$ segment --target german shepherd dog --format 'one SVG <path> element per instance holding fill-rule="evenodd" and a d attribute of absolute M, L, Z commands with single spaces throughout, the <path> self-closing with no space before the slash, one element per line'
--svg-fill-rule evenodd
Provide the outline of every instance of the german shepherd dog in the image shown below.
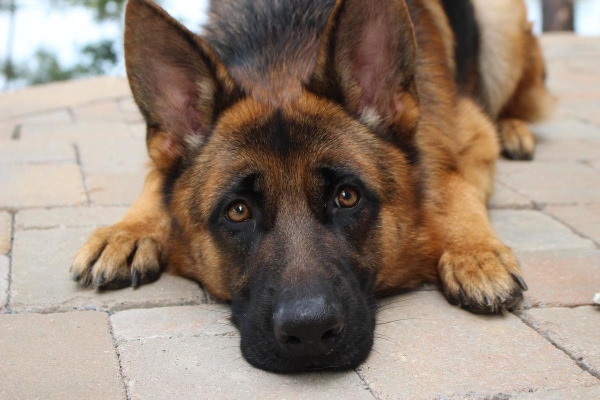
<path fill-rule="evenodd" d="M 152 163 L 141 196 L 118 224 L 96 230 L 76 256 L 71 271 L 79 284 L 106 290 L 155 281 L 163 269 L 197 280 L 215 297 L 231 302 L 232 319 L 241 333 L 241 349 L 248 362 L 262 369 L 285 372 L 325 368 L 350 368 L 362 362 L 371 350 L 375 321 L 375 296 L 414 287 L 426 282 L 440 282 L 448 301 L 477 313 L 495 313 L 518 308 L 526 287 L 513 252 L 496 238 L 487 220 L 486 201 L 492 192 L 494 166 L 501 149 L 511 158 L 528 159 L 533 155 L 534 137 L 525 123 L 543 117 L 551 100 L 544 86 L 544 63 L 520 0 L 212 0 L 209 22 L 202 38 L 192 33 L 149 0 L 130 0 L 126 9 L 125 49 L 127 72 L 134 98 L 147 123 L 147 146 Z"/>

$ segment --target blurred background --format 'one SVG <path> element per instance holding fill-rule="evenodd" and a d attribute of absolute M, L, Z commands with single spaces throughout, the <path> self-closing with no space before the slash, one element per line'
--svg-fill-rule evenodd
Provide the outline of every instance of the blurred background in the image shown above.
<path fill-rule="evenodd" d="M 14 90 L 31 85 L 103 74 L 120 75 L 125 74 L 122 53 L 123 10 L 127 0 L 0 0 L 0 91 Z M 530 19 L 534 22 L 535 33 L 562 31 L 572 31 L 580 35 L 600 35 L 600 0 L 526 0 Z M 168 12 L 194 31 L 199 32 L 206 19 L 209 0 L 157 0 Z"/>

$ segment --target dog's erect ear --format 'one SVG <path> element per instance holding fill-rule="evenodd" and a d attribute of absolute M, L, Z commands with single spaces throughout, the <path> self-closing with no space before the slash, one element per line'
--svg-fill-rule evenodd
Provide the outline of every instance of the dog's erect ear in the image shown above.
<path fill-rule="evenodd" d="M 316 66 L 307 88 L 311 91 L 339 102 L 351 113 L 358 117 L 364 123 L 386 135 L 394 136 L 410 134 L 415 131 L 419 118 L 419 105 L 414 77 L 416 58 L 416 43 L 413 25 L 404 0 L 379 0 L 375 1 L 355 0 L 338 0 L 330 17 L 322 37 Z"/>
<path fill-rule="evenodd" d="M 129 0 L 126 11 L 125 26 L 125 55 L 128 77 L 134 97 L 148 125 L 147 141 L 151 157 L 159 168 L 166 167 L 176 159 L 202 144 L 210 132 L 218 114 L 242 96 L 242 92 L 237 87 L 216 55 L 207 44 L 180 24 L 159 7 L 149 0 Z"/>

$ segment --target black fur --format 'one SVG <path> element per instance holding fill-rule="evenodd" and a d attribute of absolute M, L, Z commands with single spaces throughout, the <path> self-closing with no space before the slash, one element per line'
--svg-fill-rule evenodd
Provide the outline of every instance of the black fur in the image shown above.
<path fill-rule="evenodd" d="M 478 60 L 480 44 L 480 30 L 476 18 L 474 8 L 470 0 L 440 0 L 443 6 L 455 36 L 455 42 L 456 80 L 460 87 L 465 87 L 472 83 L 473 75 L 478 73 Z"/>

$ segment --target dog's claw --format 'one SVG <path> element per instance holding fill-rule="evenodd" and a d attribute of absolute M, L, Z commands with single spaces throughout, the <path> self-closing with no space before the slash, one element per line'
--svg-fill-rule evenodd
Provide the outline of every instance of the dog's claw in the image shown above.
<path fill-rule="evenodd" d="M 139 286 L 140 284 L 140 273 L 137 269 L 133 269 L 132 273 L 131 282 L 131 286 L 134 287 L 134 288 Z"/>
<path fill-rule="evenodd" d="M 104 273 L 103 273 L 99 275 L 94 283 L 94 286 L 98 288 L 103 286 L 105 282 L 105 280 Z"/>
<path fill-rule="evenodd" d="M 528 289 L 528 287 L 524 280 L 519 276 L 513 273 L 511 273 L 511 275 L 513 279 L 520 287 L 523 291 L 527 291 Z"/>
<path fill-rule="evenodd" d="M 459 299 L 462 305 L 468 305 L 468 301 L 466 296 L 463 290 L 461 288 L 459 291 Z"/>
<path fill-rule="evenodd" d="M 492 303 L 490 298 L 486 295 L 484 295 L 484 298 L 485 304 L 488 308 L 492 306 Z"/>

